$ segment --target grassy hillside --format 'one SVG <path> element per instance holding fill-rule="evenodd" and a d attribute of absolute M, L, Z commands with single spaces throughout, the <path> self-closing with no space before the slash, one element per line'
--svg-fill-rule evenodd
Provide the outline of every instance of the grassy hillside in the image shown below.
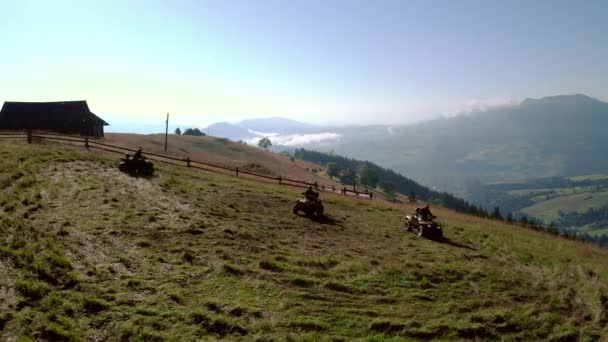
<path fill-rule="evenodd" d="M 210 162 L 231 167 L 238 167 L 242 170 L 247 170 L 258 173 L 287 177 L 298 180 L 315 181 L 329 185 L 333 184 L 337 186 L 339 185 L 323 176 L 323 168 L 318 165 L 300 160 L 291 161 L 289 156 L 268 152 L 259 148 L 245 145 L 225 139 L 206 136 L 199 137 L 195 136 L 184 136 L 170 135 L 168 142 L 168 154 L 185 157 L 189 155 L 191 159 L 206 162 Z M 110 133 L 104 139 L 104 143 L 134 148 L 141 146 L 145 152 L 164 153 L 164 134 L 145 135 Z"/>
<path fill-rule="evenodd" d="M 596 340 L 606 335 L 607 309 L 608 251 L 518 227 L 435 209 L 446 230 L 447 241 L 440 243 L 416 237 L 402 230 L 402 216 L 413 208 L 326 195 L 327 218 L 321 221 L 291 214 L 291 205 L 299 190 L 163 165 L 153 179 L 133 179 L 117 171 L 115 158 L 90 154 L 83 150 L 51 145 L 0 145 L 0 152 L 0 340 L 40 340 L 143 341 L 220 339 L 269 341 L 274 340 L 409 340 L 413 339 Z"/>

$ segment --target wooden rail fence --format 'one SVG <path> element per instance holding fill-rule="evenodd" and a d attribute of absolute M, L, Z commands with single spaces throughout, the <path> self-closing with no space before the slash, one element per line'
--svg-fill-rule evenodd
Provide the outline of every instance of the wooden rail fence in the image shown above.
<path fill-rule="evenodd" d="M 372 199 L 373 195 L 369 192 L 361 192 L 348 189 L 344 186 L 340 189 L 335 188 L 335 186 L 326 186 L 317 182 L 310 182 L 283 177 L 282 175 L 275 177 L 239 169 L 238 167 L 233 168 L 208 162 L 193 160 L 189 157 L 181 158 L 149 152 L 144 152 L 146 158 L 158 162 L 184 167 L 208 171 L 230 175 L 238 177 L 247 176 L 247 178 L 267 182 L 278 182 L 278 184 L 304 188 L 311 186 L 320 191 L 365 198 Z M 130 152 L 136 152 L 136 150 L 128 147 L 112 145 L 101 142 L 98 138 L 93 138 L 70 135 L 44 131 L 35 131 L 0 131 L 0 139 L 26 139 L 28 143 L 33 143 L 36 139 L 37 141 L 46 140 L 67 143 L 72 145 L 101 150 L 112 153 L 122 154 L 126 154 Z"/>

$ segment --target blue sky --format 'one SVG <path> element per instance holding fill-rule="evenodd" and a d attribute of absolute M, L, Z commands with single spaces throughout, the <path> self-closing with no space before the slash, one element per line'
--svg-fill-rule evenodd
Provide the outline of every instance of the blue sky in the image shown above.
<path fill-rule="evenodd" d="M 561 94 L 582 93 L 608 101 L 608 1 L 357 1 L 298 1 L 292 0 L 244 1 L 125 1 L 56 1 L 0 0 L 0 38 L 2 42 L 0 57 L 0 100 L 44 101 L 86 99 L 93 111 L 110 120 L 154 123 L 163 121 L 165 113 L 170 112 L 175 123 L 205 125 L 218 121 L 235 121 L 251 117 L 280 116 L 323 124 L 406 123 L 479 106 L 508 103 L 525 98 Z"/>

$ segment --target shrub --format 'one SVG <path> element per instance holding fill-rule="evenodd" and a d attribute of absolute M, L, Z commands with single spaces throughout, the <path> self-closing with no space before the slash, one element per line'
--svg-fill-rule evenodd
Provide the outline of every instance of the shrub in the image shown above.
<path fill-rule="evenodd" d="M 71 327 L 65 327 L 59 323 L 44 319 L 46 320 L 42 321 L 38 329 L 39 331 L 39 336 L 42 340 L 53 341 L 74 341 L 78 340 L 77 336 L 71 331 Z"/>
<path fill-rule="evenodd" d="M 89 313 L 93 313 L 101 311 L 106 309 L 110 306 L 107 302 L 102 299 L 94 297 L 84 297 L 83 300 L 83 309 Z"/>
<path fill-rule="evenodd" d="M 207 323 L 211 321 L 210 317 L 206 316 L 208 315 L 201 311 L 194 311 L 190 313 L 190 318 L 192 322 L 196 324 Z"/>
<path fill-rule="evenodd" d="M 303 278 L 294 278 L 289 282 L 292 284 L 296 286 L 308 288 L 309 287 L 311 287 L 315 285 L 315 281 Z"/>
<path fill-rule="evenodd" d="M 341 292 L 349 293 L 353 293 L 356 291 L 355 290 L 343 284 L 337 282 L 331 281 L 324 285 L 326 288 L 334 291 Z"/>
<path fill-rule="evenodd" d="M 0 313 L 0 330 L 1 332 L 5 324 L 12 319 L 12 314 L 10 313 L 4 312 L 6 313 Z"/>
<path fill-rule="evenodd" d="M 39 299 L 46 295 L 50 290 L 46 284 L 39 281 L 35 279 L 27 278 L 29 279 L 19 279 L 15 282 L 15 286 L 18 291 L 25 297 L 31 299 Z"/>
<path fill-rule="evenodd" d="M 224 264 L 223 267 L 223 271 L 226 273 L 234 275 L 243 275 L 245 272 L 237 267 L 229 264 Z"/>
<path fill-rule="evenodd" d="M 259 263 L 259 267 L 265 270 L 267 270 L 275 272 L 281 272 L 285 269 L 284 268 L 280 266 L 280 265 L 273 261 L 260 261 Z"/>

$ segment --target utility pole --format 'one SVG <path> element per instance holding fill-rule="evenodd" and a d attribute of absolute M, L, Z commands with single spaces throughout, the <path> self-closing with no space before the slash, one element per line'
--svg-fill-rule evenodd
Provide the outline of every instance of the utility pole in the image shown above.
<path fill-rule="evenodd" d="M 169 115 L 169 113 L 167 113 L 166 122 L 166 130 L 165 139 L 164 152 L 167 152 L 167 148 L 168 132 Z"/>

